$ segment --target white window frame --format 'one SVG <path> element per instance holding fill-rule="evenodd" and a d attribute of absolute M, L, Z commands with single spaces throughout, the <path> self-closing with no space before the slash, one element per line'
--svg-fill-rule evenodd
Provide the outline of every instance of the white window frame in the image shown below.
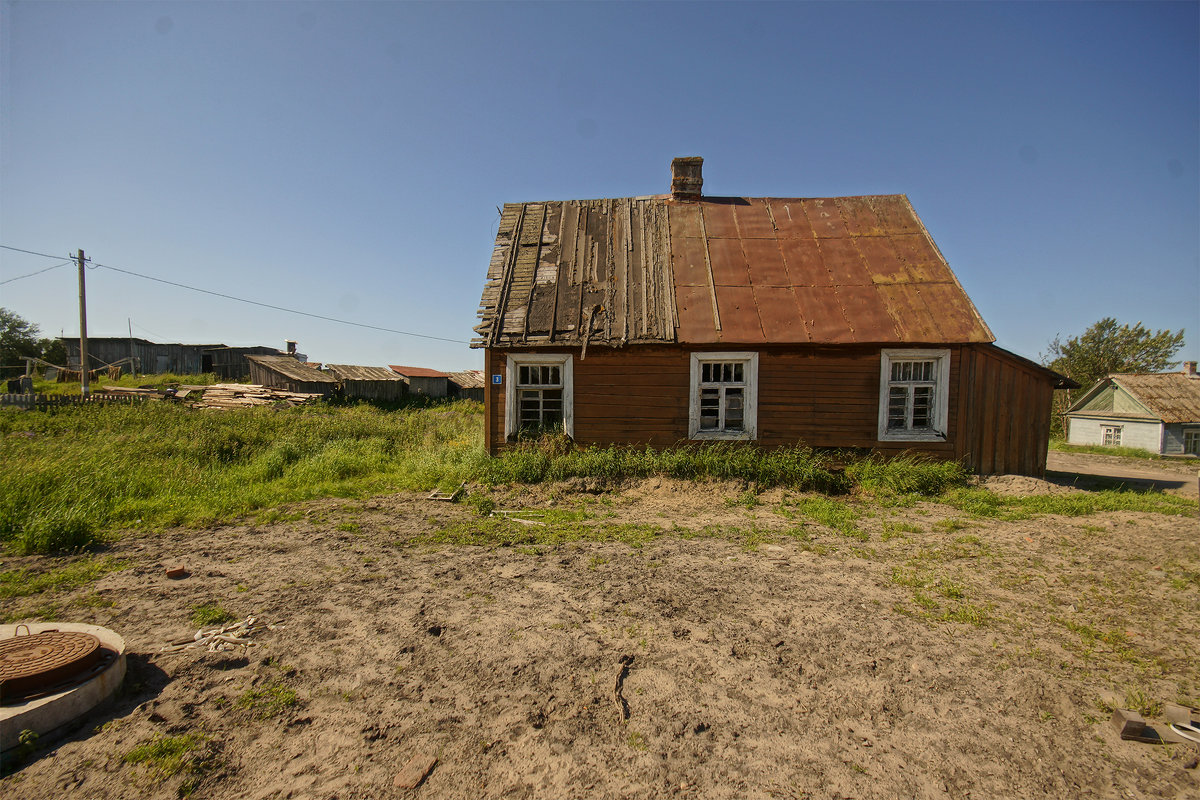
<path fill-rule="evenodd" d="M 1186 454 L 1200 455 L 1200 441 L 1195 441 L 1200 438 L 1200 428 L 1192 427 L 1187 427 L 1182 429 L 1183 451 Z M 1189 437 L 1194 440 L 1195 446 L 1193 449 L 1189 449 L 1188 444 Z"/>
<path fill-rule="evenodd" d="M 689 414 L 689 440 L 750 441 L 757 438 L 757 394 L 759 354 L 755 352 L 692 352 L 690 362 Z M 700 390 L 703 364 L 713 362 L 742 362 L 744 388 L 743 431 L 700 430 Z"/>
<path fill-rule="evenodd" d="M 912 441 L 916 442 L 943 441 L 947 440 L 949 394 L 950 364 L 951 353 L 949 349 L 908 349 L 895 348 L 881 350 L 880 367 L 880 384 L 878 400 L 878 441 Z M 912 360 L 935 361 L 933 425 L 931 430 L 889 430 L 887 426 L 891 378 L 891 368 L 893 361 L 908 361 Z"/>
<path fill-rule="evenodd" d="M 573 411 L 573 360 L 570 354 L 522 354 L 508 354 L 506 368 L 505 415 L 505 439 L 507 440 L 520 430 L 519 417 L 519 402 L 517 398 L 519 371 L 520 366 L 542 366 L 551 365 L 560 367 L 562 383 L 562 418 L 564 432 L 569 437 L 574 438 Z"/>
<path fill-rule="evenodd" d="M 1101 446 L 1110 447 L 1121 447 L 1123 436 L 1123 425 L 1112 425 L 1100 424 L 1100 440 Z"/>

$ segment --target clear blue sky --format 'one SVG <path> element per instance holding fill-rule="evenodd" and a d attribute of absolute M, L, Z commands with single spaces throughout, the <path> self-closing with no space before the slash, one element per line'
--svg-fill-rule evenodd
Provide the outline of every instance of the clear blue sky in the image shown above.
<path fill-rule="evenodd" d="M 57 255 L 83 248 L 97 263 L 277 305 L 465 342 L 469 337 L 503 202 L 626 196 L 667 192 L 671 157 L 703 155 L 706 194 L 755 197 L 906 193 L 1002 346 L 1035 359 L 1057 333 L 1075 335 L 1103 316 L 1188 332 L 1182 358 L 1200 357 L 1200 7 L 1196 2 L 1082 3 L 249 3 L 21 2 L 0 5 L 0 244 Z M 481 356 L 464 345 L 361 329 L 236 303 L 98 268 L 87 272 L 91 335 L 135 335 L 161 341 L 280 345 L 290 337 L 314 360 L 375 365 L 396 363 L 457 369 L 482 366 Z M 0 286 L 0 303 L 54 334 L 78 334 L 76 274 L 68 266 Z M 56 264 L 47 259 L 0 249 L 0 281 Z"/>

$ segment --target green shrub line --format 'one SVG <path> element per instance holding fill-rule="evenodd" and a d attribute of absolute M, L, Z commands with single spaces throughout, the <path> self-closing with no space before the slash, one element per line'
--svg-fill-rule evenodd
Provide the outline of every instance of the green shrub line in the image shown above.
<path fill-rule="evenodd" d="M 743 482 L 748 496 L 776 486 L 829 496 L 854 494 L 892 505 L 910 505 L 917 498 L 937 498 L 973 515 L 1010 518 L 1047 513 L 1084 514 L 1119 508 L 1183 514 L 1196 503 L 1164 495 L 1108 492 L 1005 499 L 968 486 L 969 475 L 960 463 L 909 456 L 887 459 L 847 452 L 821 452 L 801 446 L 765 450 L 746 443 L 692 444 L 659 450 L 634 446 L 579 447 L 560 436 L 521 442 L 490 459 L 482 444 L 482 405 L 472 401 L 381 408 L 363 403 L 317 403 L 293 409 L 255 408 L 233 412 L 205 411 L 164 403 L 61 408 L 39 413 L 0 408 L 0 459 L 6 475 L 0 486 L 0 544 L 18 554 L 77 552 L 101 543 L 118 530 L 209 525 L 320 497 L 363 497 L 401 490 L 453 489 L 463 482 L 492 485 L 585 479 L 607 487 L 649 477 Z M 852 537 L 860 535 L 852 516 L 835 504 L 807 510 L 829 516 L 833 527 Z"/>

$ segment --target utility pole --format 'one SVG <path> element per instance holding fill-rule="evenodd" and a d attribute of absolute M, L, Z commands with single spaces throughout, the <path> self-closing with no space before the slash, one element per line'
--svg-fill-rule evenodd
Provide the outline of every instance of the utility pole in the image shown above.
<path fill-rule="evenodd" d="M 80 355 L 81 377 L 81 393 L 85 396 L 89 394 L 89 383 L 86 308 L 85 287 L 85 255 L 83 250 L 79 249 L 77 253 L 79 293 L 80 327 Z"/>

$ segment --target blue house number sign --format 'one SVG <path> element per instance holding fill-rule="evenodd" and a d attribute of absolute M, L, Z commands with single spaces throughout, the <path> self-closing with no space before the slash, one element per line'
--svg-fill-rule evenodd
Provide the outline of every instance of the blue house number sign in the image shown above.
<path fill-rule="evenodd" d="M 494 385 L 498 385 L 502 384 L 502 374 L 493 374 L 492 377 L 492 382 Z"/>

